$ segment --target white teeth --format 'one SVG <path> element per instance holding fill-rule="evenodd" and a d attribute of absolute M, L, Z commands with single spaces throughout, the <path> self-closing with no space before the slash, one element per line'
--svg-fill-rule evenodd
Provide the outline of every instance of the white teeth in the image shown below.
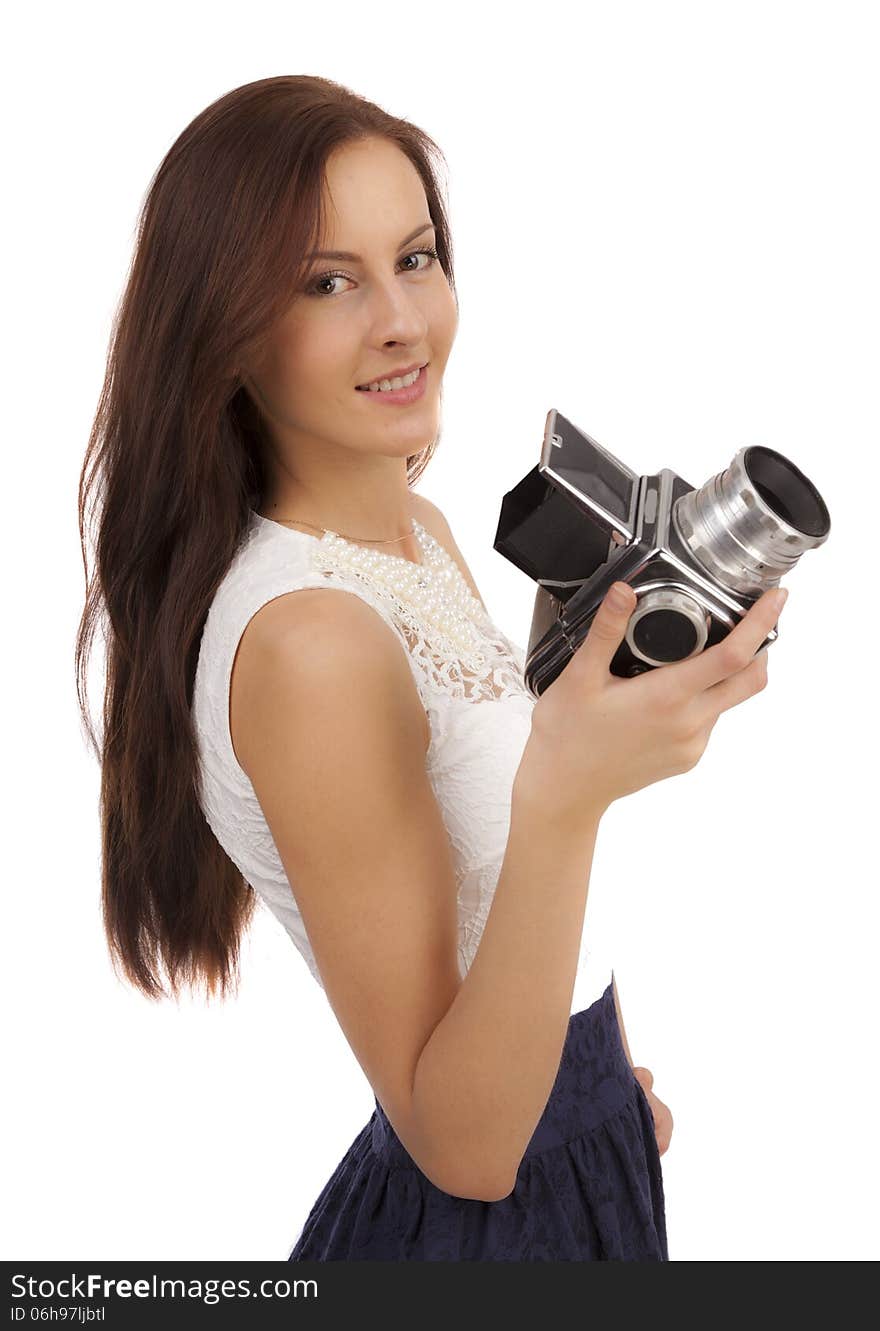
<path fill-rule="evenodd" d="M 411 385 L 419 376 L 421 369 L 413 370 L 409 375 L 400 378 L 388 379 L 383 379 L 370 384 L 366 386 L 360 386 L 360 391 L 370 391 L 374 392 L 383 391 L 393 391 Z"/>

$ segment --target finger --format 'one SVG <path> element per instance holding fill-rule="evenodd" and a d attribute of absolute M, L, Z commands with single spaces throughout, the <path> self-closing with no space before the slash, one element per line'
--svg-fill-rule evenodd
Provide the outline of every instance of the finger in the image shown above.
<path fill-rule="evenodd" d="M 637 602 L 635 593 L 628 583 L 618 581 L 613 583 L 600 603 L 593 618 L 586 636 L 573 656 L 578 662 L 578 668 L 586 677 L 598 682 L 608 675 L 611 661 L 621 643 L 629 620 Z"/>
<path fill-rule="evenodd" d="M 723 712 L 735 706 L 762 691 L 766 686 L 768 679 L 768 654 L 766 647 L 758 652 L 749 665 L 745 667 L 732 676 L 709 687 L 701 696 L 701 705 L 705 702 L 706 710 L 703 720 L 703 724 L 715 719 Z"/>
<path fill-rule="evenodd" d="M 674 1125 L 673 1119 L 668 1107 L 660 1103 L 661 1112 L 655 1115 L 655 1133 L 659 1152 L 661 1156 L 669 1147 Z"/>
<path fill-rule="evenodd" d="M 681 686 L 685 692 L 693 694 L 705 691 L 722 680 L 741 672 L 753 659 L 757 650 L 777 621 L 788 592 L 782 592 L 782 602 L 777 601 L 777 588 L 763 594 L 734 628 L 722 641 L 689 659 L 663 667 L 663 674 L 669 681 Z"/>

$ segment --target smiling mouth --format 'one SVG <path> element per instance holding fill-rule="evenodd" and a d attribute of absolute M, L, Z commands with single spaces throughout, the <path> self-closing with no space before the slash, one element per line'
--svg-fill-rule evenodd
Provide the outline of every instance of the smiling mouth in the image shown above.
<path fill-rule="evenodd" d="M 406 383 L 399 383 L 398 388 L 392 387 L 393 379 L 379 379 L 363 385 L 356 385 L 356 391 L 371 392 L 389 392 L 400 391 L 405 387 L 411 387 L 421 376 L 428 363 L 426 363 L 419 367 L 418 372 L 412 372 L 408 375 L 402 376 Z M 378 386 L 387 382 L 390 388 L 384 389 Z"/>

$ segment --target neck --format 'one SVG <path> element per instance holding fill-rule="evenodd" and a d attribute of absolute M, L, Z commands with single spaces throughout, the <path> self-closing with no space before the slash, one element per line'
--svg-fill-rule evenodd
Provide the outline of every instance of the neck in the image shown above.
<path fill-rule="evenodd" d="M 377 544 L 396 542 L 412 533 L 414 516 L 412 494 L 406 479 L 405 459 L 382 459 L 398 465 L 378 469 L 358 478 L 357 484 L 310 484 L 306 479 L 283 477 L 268 490 L 260 507 L 262 516 L 277 521 L 291 520 L 291 525 L 308 525 L 334 531 L 347 538 Z"/>

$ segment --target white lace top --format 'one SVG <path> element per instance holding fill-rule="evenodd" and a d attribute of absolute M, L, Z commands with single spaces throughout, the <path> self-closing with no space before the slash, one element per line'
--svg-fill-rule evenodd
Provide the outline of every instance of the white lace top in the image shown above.
<path fill-rule="evenodd" d="M 498 629 L 472 592 L 455 561 L 417 520 L 413 525 L 423 554 L 421 565 L 398 555 L 367 549 L 330 532 L 319 538 L 285 527 L 254 512 L 248 529 L 212 601 L 202 635 L 194 688 L 193 714 L 200 759 L 201 803 L 206 819 L 225 852 L 285 928 L 322 990 L 323 984 L 295 898 L 250 780 L 235 758 L 229 730 L 229 683 L 238 643 L 250 619 L 267 601 L 295 589 L 332 585 L 361 596 L 390 625 L 404 648 L 431 728 L 425 766 L 449 836 L 457 883 L 459 971 L 463 978 L 473 960 L 490 907 L 507 842 L 512 784 L 529 731 L 533 699 L 523 679 L 524 652 Z M 612 973 L 590 933 L 588 908 L 572 1012 L 600 998 Z"/>

